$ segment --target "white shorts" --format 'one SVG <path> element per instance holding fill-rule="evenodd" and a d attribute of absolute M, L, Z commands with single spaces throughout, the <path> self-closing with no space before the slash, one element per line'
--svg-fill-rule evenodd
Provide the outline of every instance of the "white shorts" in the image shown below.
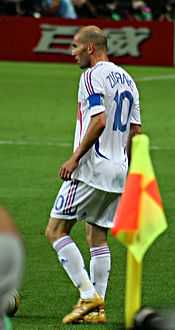
<path fill-rule="evenodd" d="M 119 201 L 120 194 L 109 192 L 103 191 L 95 188 L 88 185 L 83 182 L 76 180 L 72 180 L 70 181 L 65 181 L 62 185 L 60 189 L 50 214 L 51 218 L 54 218 L 70 220 L 84 220 L 89 223 L 95 224 L 99 226 L 107 228 L 111 228 L 115 211 Z"/>

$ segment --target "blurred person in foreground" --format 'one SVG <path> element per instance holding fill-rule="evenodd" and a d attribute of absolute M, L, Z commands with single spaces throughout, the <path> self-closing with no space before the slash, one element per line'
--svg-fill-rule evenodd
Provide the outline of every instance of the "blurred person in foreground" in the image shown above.
<path fill-rule="evenodd" d="M 150 307 L 142 307 L 136 314 L 134 318 L 134 324 L 131 330 L 175 330 L 175 312 L 173 309 L 161 310 L 155 310 L 154 308 Z"/>
<path fill-rule="evenodd" d="M 10 321 L 5 316 L 8 305 L 9 296 L 14 289 L 18 289 L 21 282 L 21 278 L 23 271 L 24 254 L 23 245 L 21 238 L 12 219 L 5 209 L 0 208 L 0 330 L 6 330 L 11 329 Z"/>
<path fill-rule="evenodd" d="M 106 322 L 104 304 L 108 280 L 111 267 L 111 256 L 107 240 L 108 228 L 112 227 L 113 216 L 123 191 L 128 169 L 128 158 L 130 154 L 131 137 L 141 132 L 141 126 L 139 100 L 139 94 L 134 81 L 128 73 L 120 67 L 109 61 L 107 54 L 107 38 L 103 30 L 95 26 L 88 26 L 80 29 L 73 38 L 72 53 L 81 69 L 86 69 L 81 76 L 79 84 L 77 121 L 74 144 L 74 151 L 70 158 L 62 165 L 59 171 L 59 175 L 64 182 L 61 187 L 51 212 L 49 221 L 46 231 L 46 235 L 56 253 L 61 264 L 75 286 L 79 289 L 80 299 L 70 314 L 64 316 L 63 323 L 102 323 Z M 79 249 L 70 236 L 71 229 L 78 220 L 85 220 L 86 226 L 87 239 L 90 249 L 91 258 L 90 263 L 90 278 L 85 268 L 84 261 Z"/>

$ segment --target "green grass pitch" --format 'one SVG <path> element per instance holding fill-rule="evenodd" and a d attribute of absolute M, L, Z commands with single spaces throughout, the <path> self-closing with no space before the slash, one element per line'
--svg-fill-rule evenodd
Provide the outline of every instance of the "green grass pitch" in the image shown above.
<path fill-rule="evenodd" d="M 39 64 L 0 62 L 0 69 L 0 162 L 0 204 L 8 208 L 22 233 L 25 242 L 26 252 L 26 261 L 25 274 L 21 290 L 21 304 L 20 309 L 13 320 L 13 325 L 15 330 L 59 329 L 76 330 L 97 329 L 97 326 L 63 326 L 61 322 L 64 315 L 70 311 L 78 296 L 77 291 L 66 276 L 58 263 L 55 255 L 44 236 L 44 232 L 51 207 L 61 182 L 57 175 L 58 168 L 67 158 L 71 154 L 76 114 L 76 100 L 77 88 L 80 71 L 77 66 L 65 64 Z M 144 132 L 148 134 L 150 138 L 151 154 L 169 225 L 168 229 L 153 245 L 147 253 L 144 261 L 143 284 L 143 304 L 155 307 L 166 308 L 174 305 L 175 287 L 174 264 L 175 246 L 174 242 L 175 232 L 175 142 L 174 138 L 175 124 L 174 105 L 175 69 L 171 68 L 137 67 L 126 67 L 136 80 L 140 91 L 143 126 Z M 110 234 L 109 241 L 112 252 L 112 260 L 113 266 L 110 279 L 106 304 L 107 315 L 109 322 L 103 326 L 98 326 L 98 329 L 119 330 L 119 324 L 123 321 L 126 251 Z M 73 235 L 85 258 L 88 267 L 89 252 L 85 243 L 84 226 L 82 222 L 73 229 Z"/>

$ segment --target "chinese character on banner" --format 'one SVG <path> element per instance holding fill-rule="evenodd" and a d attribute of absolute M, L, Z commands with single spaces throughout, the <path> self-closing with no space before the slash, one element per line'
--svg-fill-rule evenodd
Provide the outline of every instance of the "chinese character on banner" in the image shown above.
<path fill-rule="evenodd" d="M 137 57 L 140 55 L 139 48 L 140 43 L 144 40 L 149 38 L 150 34 L 150 30 L 147 28 L 143 28 L 123 27 L 125 28 L 114 29 L 110 28 L 108 29 L 104 29 L 108 36 L 108 41 L 109 55 L 118 56 L 131 55 L 129 56 Z M 60 54 L 71 55 L 71 43 L 74 35 L 79 27 L 77 26 L 60 26 L 48 24 L 40 24 L 41 32 L 41 37 L 37 45 L 33 50 L 34 52 L 39 53 L 49 53 Z"/>
<path fill-rule="evenodd" d="M 71 55 L 71 43 L 74 35 L 78 29 L 78 26 L 60 26 L 48 24 L 42 24 L 40 25 L 41 31 L 41 37 L 37 45 L 33 50 L 34 52 L 39 53 L 47 53 L 62 54 Z"/>
<path fill-rule="evenodd" d="M 150 30 L 147 28 L 142 28 L 124 27 L 126 28 L 114 29 L 107 29 L 105 30 L 108 36 L 108 41 L 109 55 L 119 56 L 130 55 L 134 57 L 138 57 L 140 55 L 139 46 L 142 41 L 149 38 L 150 34 Z"/>

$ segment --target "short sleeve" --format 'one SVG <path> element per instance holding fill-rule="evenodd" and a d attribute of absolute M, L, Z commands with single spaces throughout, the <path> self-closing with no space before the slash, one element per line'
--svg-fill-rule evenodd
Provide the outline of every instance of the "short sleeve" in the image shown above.
<path fill-rule="evenodd" d="M 91 69 L 93 70 L 87 70 L 84 74 L 84 81 L 87 92 L 87 99 L 88 107 L 90 111 L 90 115 L 92 116 L 94 115 L 105 111 L 104 100 L 105 94 L 104 81 L 100 74 L 99 70 L 95 70 Z"/>

